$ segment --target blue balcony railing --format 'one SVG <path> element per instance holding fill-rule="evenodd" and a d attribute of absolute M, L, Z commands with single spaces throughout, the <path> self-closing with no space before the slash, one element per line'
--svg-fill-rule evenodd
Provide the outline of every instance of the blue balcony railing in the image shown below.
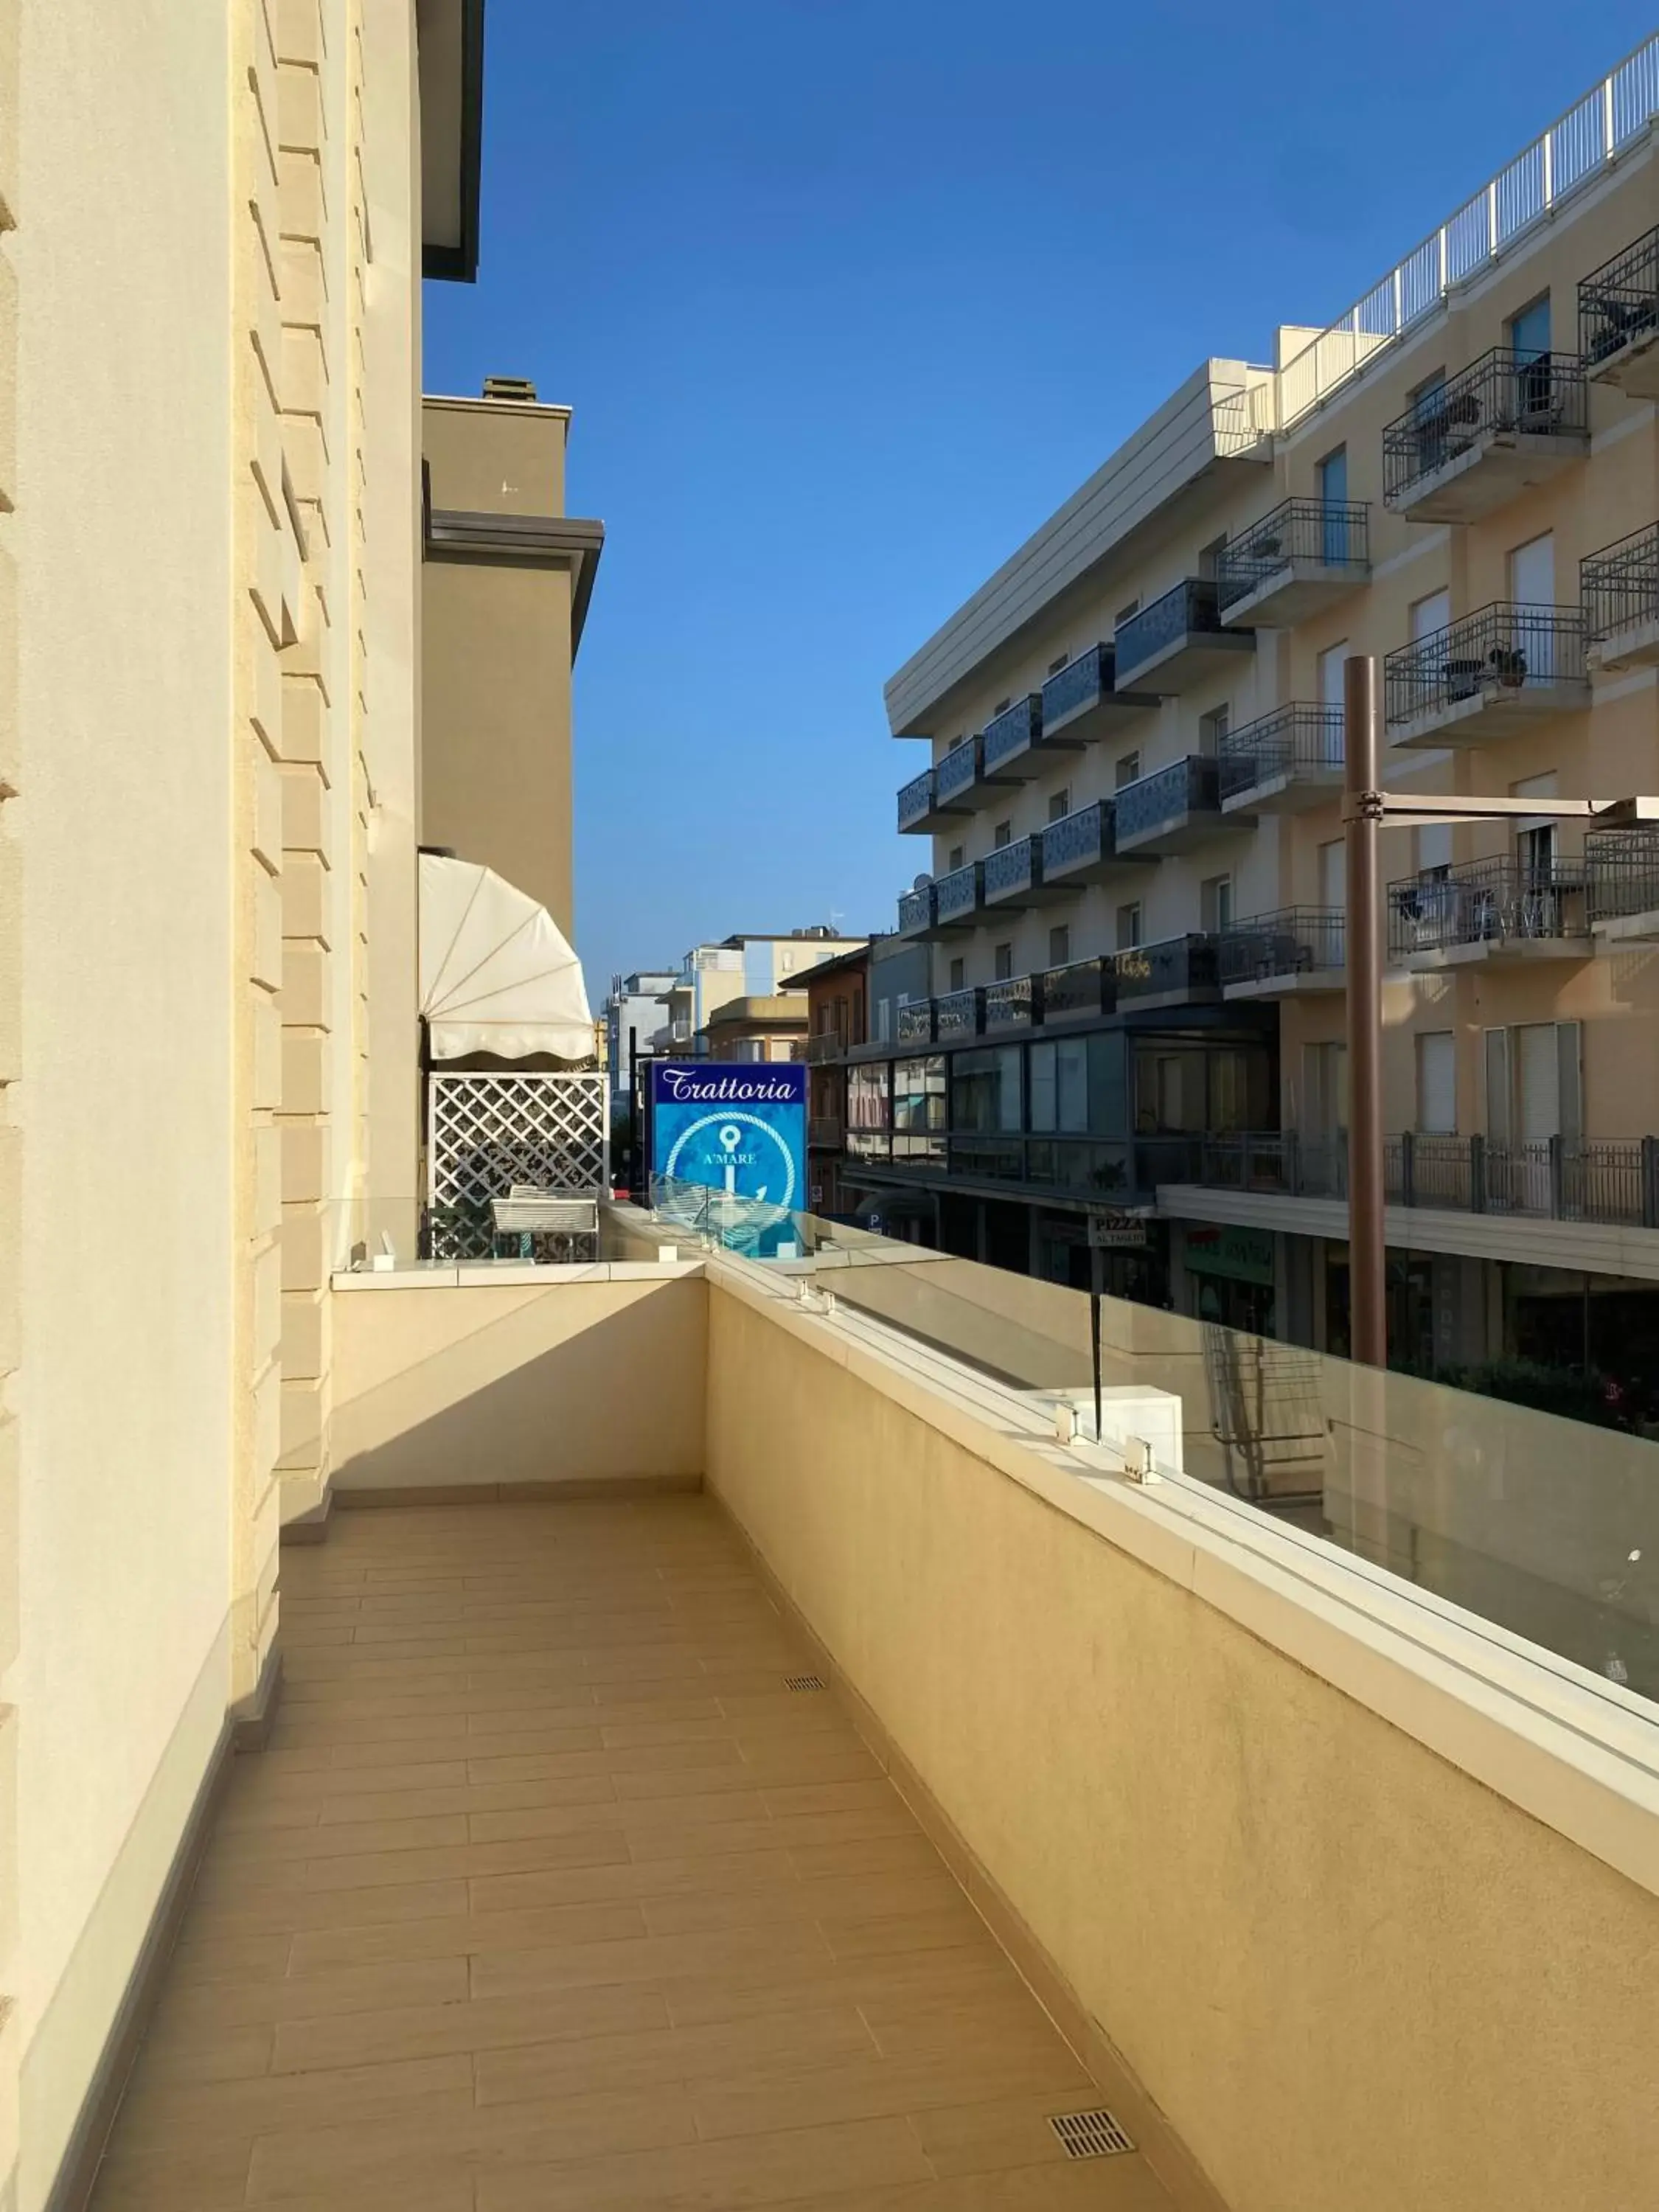
<path fill-rule="evenodd" d="M 1130 684 L 1139 672 L 1158 663 L 1171 647 L 1197 635 L 1211 635 L 1236 643 L 1236 635 L 1224 630 L 1219 617 L 1218 586 L 1212 580 L 1188 578 L 1116 628 L 1115 681 L 1119 685 Z"/>
<path fill-rule="evenodd" d="M 941 805 L 969 791 L 981 772 L 981 739 L 975 735 L 946 753 L 934 768 L 936 801 Z"/>
<path fill-rule="evenodd" d="M 987 904 L 1025 892 L 1042 881 L 1042 848 L 1040 837 L 1034 836 L 1017 840 L 988 854 L 983 863 L 983 890 Z"/>
<path fill-rule="evenodd" d="M 1044 880 L 1051 883 L 1072 870 L 1110 860 L 1115 851 L 1114 803 L 1101 799 L 1070 813 L 1046 827 L 1042 833 L 1042 860 Z"/>
<path fill-rule="evenodd" d="M 975 862 L 939 878 L 933 884 L 935 927 L 970 919 L 981 902 L 981 864 Z"/>
<path fill-rule="evenodd" d="M 934 916 L 934 886 L 927 884 L 901 895 L 898 902 L 897 933 L 902 936 L 921 935 L 932 926 Z"/>
<path fill-rule="evenodd" d="M 1218 762 L 1210 757 L 1189 755 L 1123 787 L 1115 796 L 1116 836 L 1119 847 L 1127 848 L 1182 825 L 1194 814 L 1219 814 Z"/>
<path fill-rule="evenodd" d="M 935 771 L 930 767 L 900 789 L 897 799 L 897 827 L 901 833 L 909 830 L 926 820 L 934 809 Z"/>
<path fill-rule="evenodd" d="M 1036 744 L 1041 740 L 1043 724 L 1043 703 L 1041 695 L 1030 694 L 1020 699 L 988 724 L 981 735 L 982 766 L 986 773 L 1010 757 Z"/>

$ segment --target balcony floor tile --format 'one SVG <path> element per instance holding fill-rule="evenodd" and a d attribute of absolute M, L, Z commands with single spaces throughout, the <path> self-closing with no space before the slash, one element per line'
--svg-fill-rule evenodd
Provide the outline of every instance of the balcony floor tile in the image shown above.
<path fill-rule="evenodd" d="M 283 1556 L 284 1646 L 294 1676 L 268 1751 L 238 1763 L 100 2172 L 94 2212 L 153 2206 L 193 2212 L 280 2203 L 292 2212 L 452 2212 L 788 2205 L 871 2212 L 1164 2212 L 1170 2200 L 1139 2154 L 1069 2164 L 1046 2123 L 1098 2095 L 830 1693 L 791 1693 L 781 1677 L 812 1668 L 715 1507 L 698 1499 L 393 1509 L 337 1516 L 327 1545 Z"/>

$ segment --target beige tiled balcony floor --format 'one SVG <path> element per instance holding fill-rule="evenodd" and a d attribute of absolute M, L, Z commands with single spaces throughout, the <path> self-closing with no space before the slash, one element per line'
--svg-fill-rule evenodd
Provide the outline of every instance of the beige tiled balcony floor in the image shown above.
<path fill-rule="evenodd" d="M 715 1509 L 689 1497 L 649 1501 L 340 1512 L 326 1546 L 283 1554 L 283 1628 L 289 1684 L 270 1749 L 240 1759 L 100 2180 L 95 2211 L 217 2212 L 280 2200 L 293 2212 L 611 2212 L 624 2206 L 702 2212 L 769 2204 L 911 2212 L 1153 2212 L 1169 2203 L 1139 2155 L 1066 2162 L 1047 2117 L 1097 2101 L 1090 2082 L 828 1693 L 788 1692 L 783 1675 L 808 1666 Z"/>

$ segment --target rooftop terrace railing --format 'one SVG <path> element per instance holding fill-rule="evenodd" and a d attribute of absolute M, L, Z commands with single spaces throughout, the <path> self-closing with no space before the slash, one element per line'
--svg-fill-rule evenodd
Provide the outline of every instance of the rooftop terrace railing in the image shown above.
<path fill-rule="evenodd" d="M 1280 427 L 1289 428 L 1332 394 L 1441 304 L 1450 289 L 1479 274 L 1517 238 L 1595 178 L 1659 113 L 1659 33 L 1639 46 L 1285 364 L 1278 378 Z"/>

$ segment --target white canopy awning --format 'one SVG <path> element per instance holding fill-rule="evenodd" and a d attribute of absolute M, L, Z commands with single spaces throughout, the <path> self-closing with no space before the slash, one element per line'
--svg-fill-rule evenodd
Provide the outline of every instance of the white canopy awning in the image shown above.
<path fill-rule="evenodd" d="M 580 962 L 544 908 L 492 871 L 478 865 L 425 854 L 419 860 L 420 1008 L 428 1021 L 433 1059 L 451 1060 L 481 1052 L 511 1060 L 545 1054 L 568 1061 L 586 1060 L 594 1049 L 593 1027 Z"/>

